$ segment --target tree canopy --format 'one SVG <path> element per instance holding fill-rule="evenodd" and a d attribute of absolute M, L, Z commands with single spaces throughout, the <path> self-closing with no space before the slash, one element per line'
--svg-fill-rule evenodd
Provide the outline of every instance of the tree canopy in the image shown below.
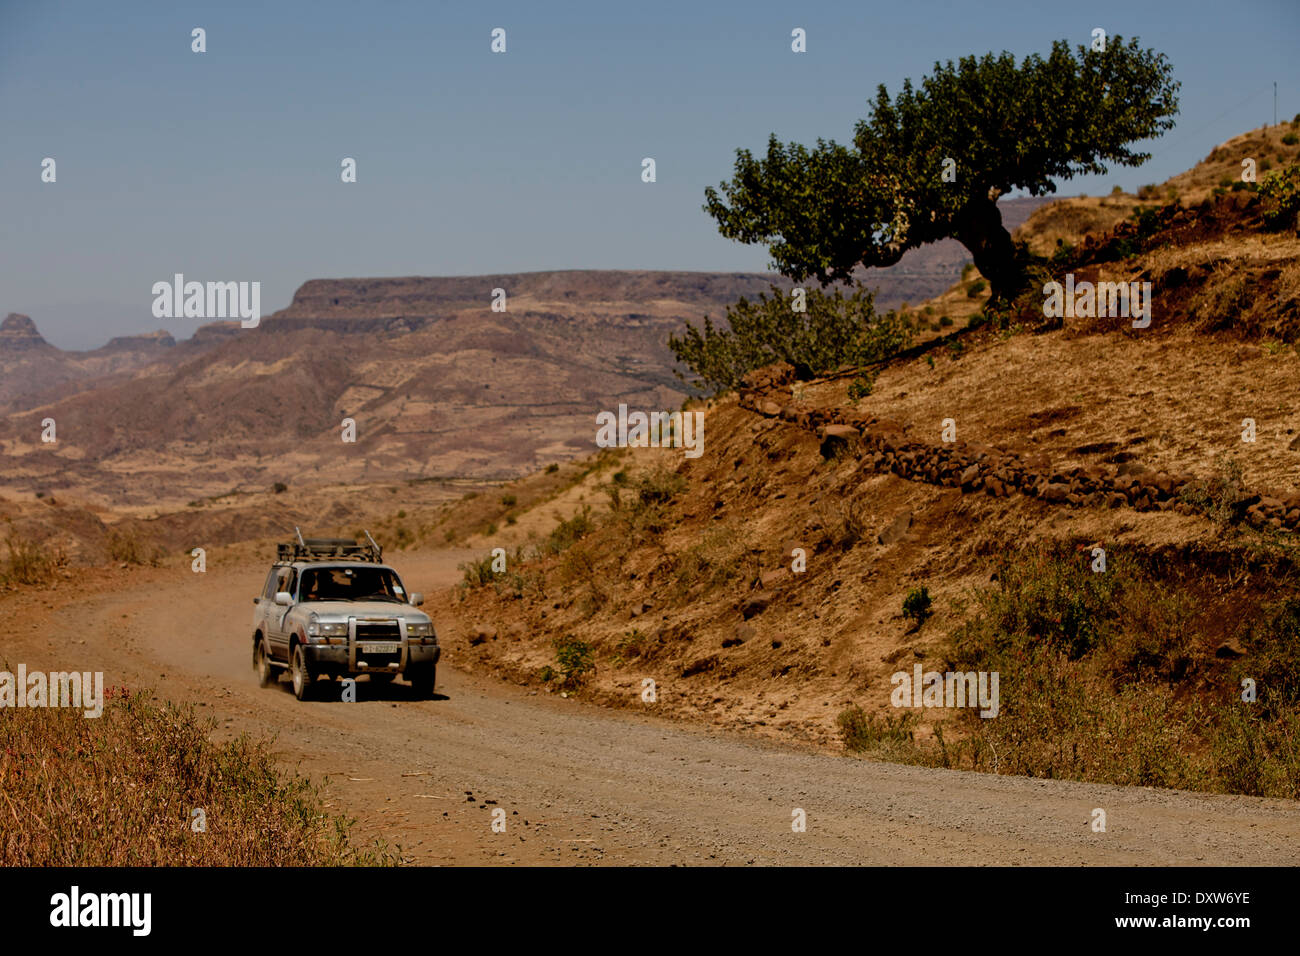
<path fill-rule="evenodd" d="M 950 236 L 964 243 L 998 298 L 1011 298 L 1025 283 L 1024 261 L 1002 224 L 996 199 L 1019 187 L 1036 196 L 1056 191 L 1056 181 L 1085 173 L 1106 173 L 1109 163 L 1135 167 L 1150 157 L 1130 144 L 1162 134 L 1174 125 L 1178 86 L 1165 55 L 1113 36 L 1099 49 L 1056 41 L 1047 59 L 1032 53 L 1019 64 L 1010 52 L 938 63 L 917 89 L 909 78 L 893 100 L 880 84 L 869 118 L 857 123 L 852 147 L 820 139 L 814 149 L 770 137 L 766 158 L 756 159 L 749 150 L 738 149 L 733 180 L 706 190 L 706 208 L 726 238 L 767 245 L 777 269 L 794 279 L 847 280 L 856 266 L 886 266 L 896 263 L 908 249 Z"/>

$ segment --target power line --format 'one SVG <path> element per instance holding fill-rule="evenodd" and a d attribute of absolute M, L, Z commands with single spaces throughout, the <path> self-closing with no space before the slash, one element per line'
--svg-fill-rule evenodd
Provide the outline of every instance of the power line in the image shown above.
<path fill-rule="evenodd" d="M 1152 152 L 1152 158 L 1169 151 L 1173 147 L 1181 144 L 1191 137 L 1205 130 L 1221 119 L 1244 105 L 1264 92 L 1268 92 L 1269 87 L 1263 87 L 1250 93 L 1240 101 L 1222 112 L 1193 131 L 1184 133 L 1177 139 L 1164 145 L 1161 149 Z"/>

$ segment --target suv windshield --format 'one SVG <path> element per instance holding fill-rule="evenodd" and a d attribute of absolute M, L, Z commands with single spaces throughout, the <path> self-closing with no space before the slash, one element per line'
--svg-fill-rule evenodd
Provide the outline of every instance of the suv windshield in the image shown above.
<path fill-rule="evenodd" d="M 389 600 L 405 604 L 406 596 L 402 584 L 394 572 L 386 568 L 364 566 L 309 568 L 302 570 L 300 601 L 330 601 Z"/>

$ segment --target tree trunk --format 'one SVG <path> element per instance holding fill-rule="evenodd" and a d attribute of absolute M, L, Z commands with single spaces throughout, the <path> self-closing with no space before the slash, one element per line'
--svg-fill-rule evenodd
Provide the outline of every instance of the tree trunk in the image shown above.
<path fill-rule="evenodd" d="M 972 254 L 977 269 L 989 282 L 994 300 L 1010 301 L 1026 286 L 1027 273 L 1008 232 L 1003 225 L 1000 212 L 994 200 L 975 200 L 969 204 L 957 221 L 954 235 Z"/>

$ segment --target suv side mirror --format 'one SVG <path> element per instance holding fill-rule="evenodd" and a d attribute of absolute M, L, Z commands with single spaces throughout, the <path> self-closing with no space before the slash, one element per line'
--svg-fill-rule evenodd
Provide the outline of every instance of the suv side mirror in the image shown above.
<path fill-rule="evenodd" d="M 293 599 L 290 593 L 282 591 L 275 593 L 274 601 L 276 605 L 287 607 L 293 605 Z"/>
<path fill-rule="evenodd" d="M 412 592 L 409 597 L 411 606 L 421 606 L 424 602 L 424 595 L 420 592 Z"/>

